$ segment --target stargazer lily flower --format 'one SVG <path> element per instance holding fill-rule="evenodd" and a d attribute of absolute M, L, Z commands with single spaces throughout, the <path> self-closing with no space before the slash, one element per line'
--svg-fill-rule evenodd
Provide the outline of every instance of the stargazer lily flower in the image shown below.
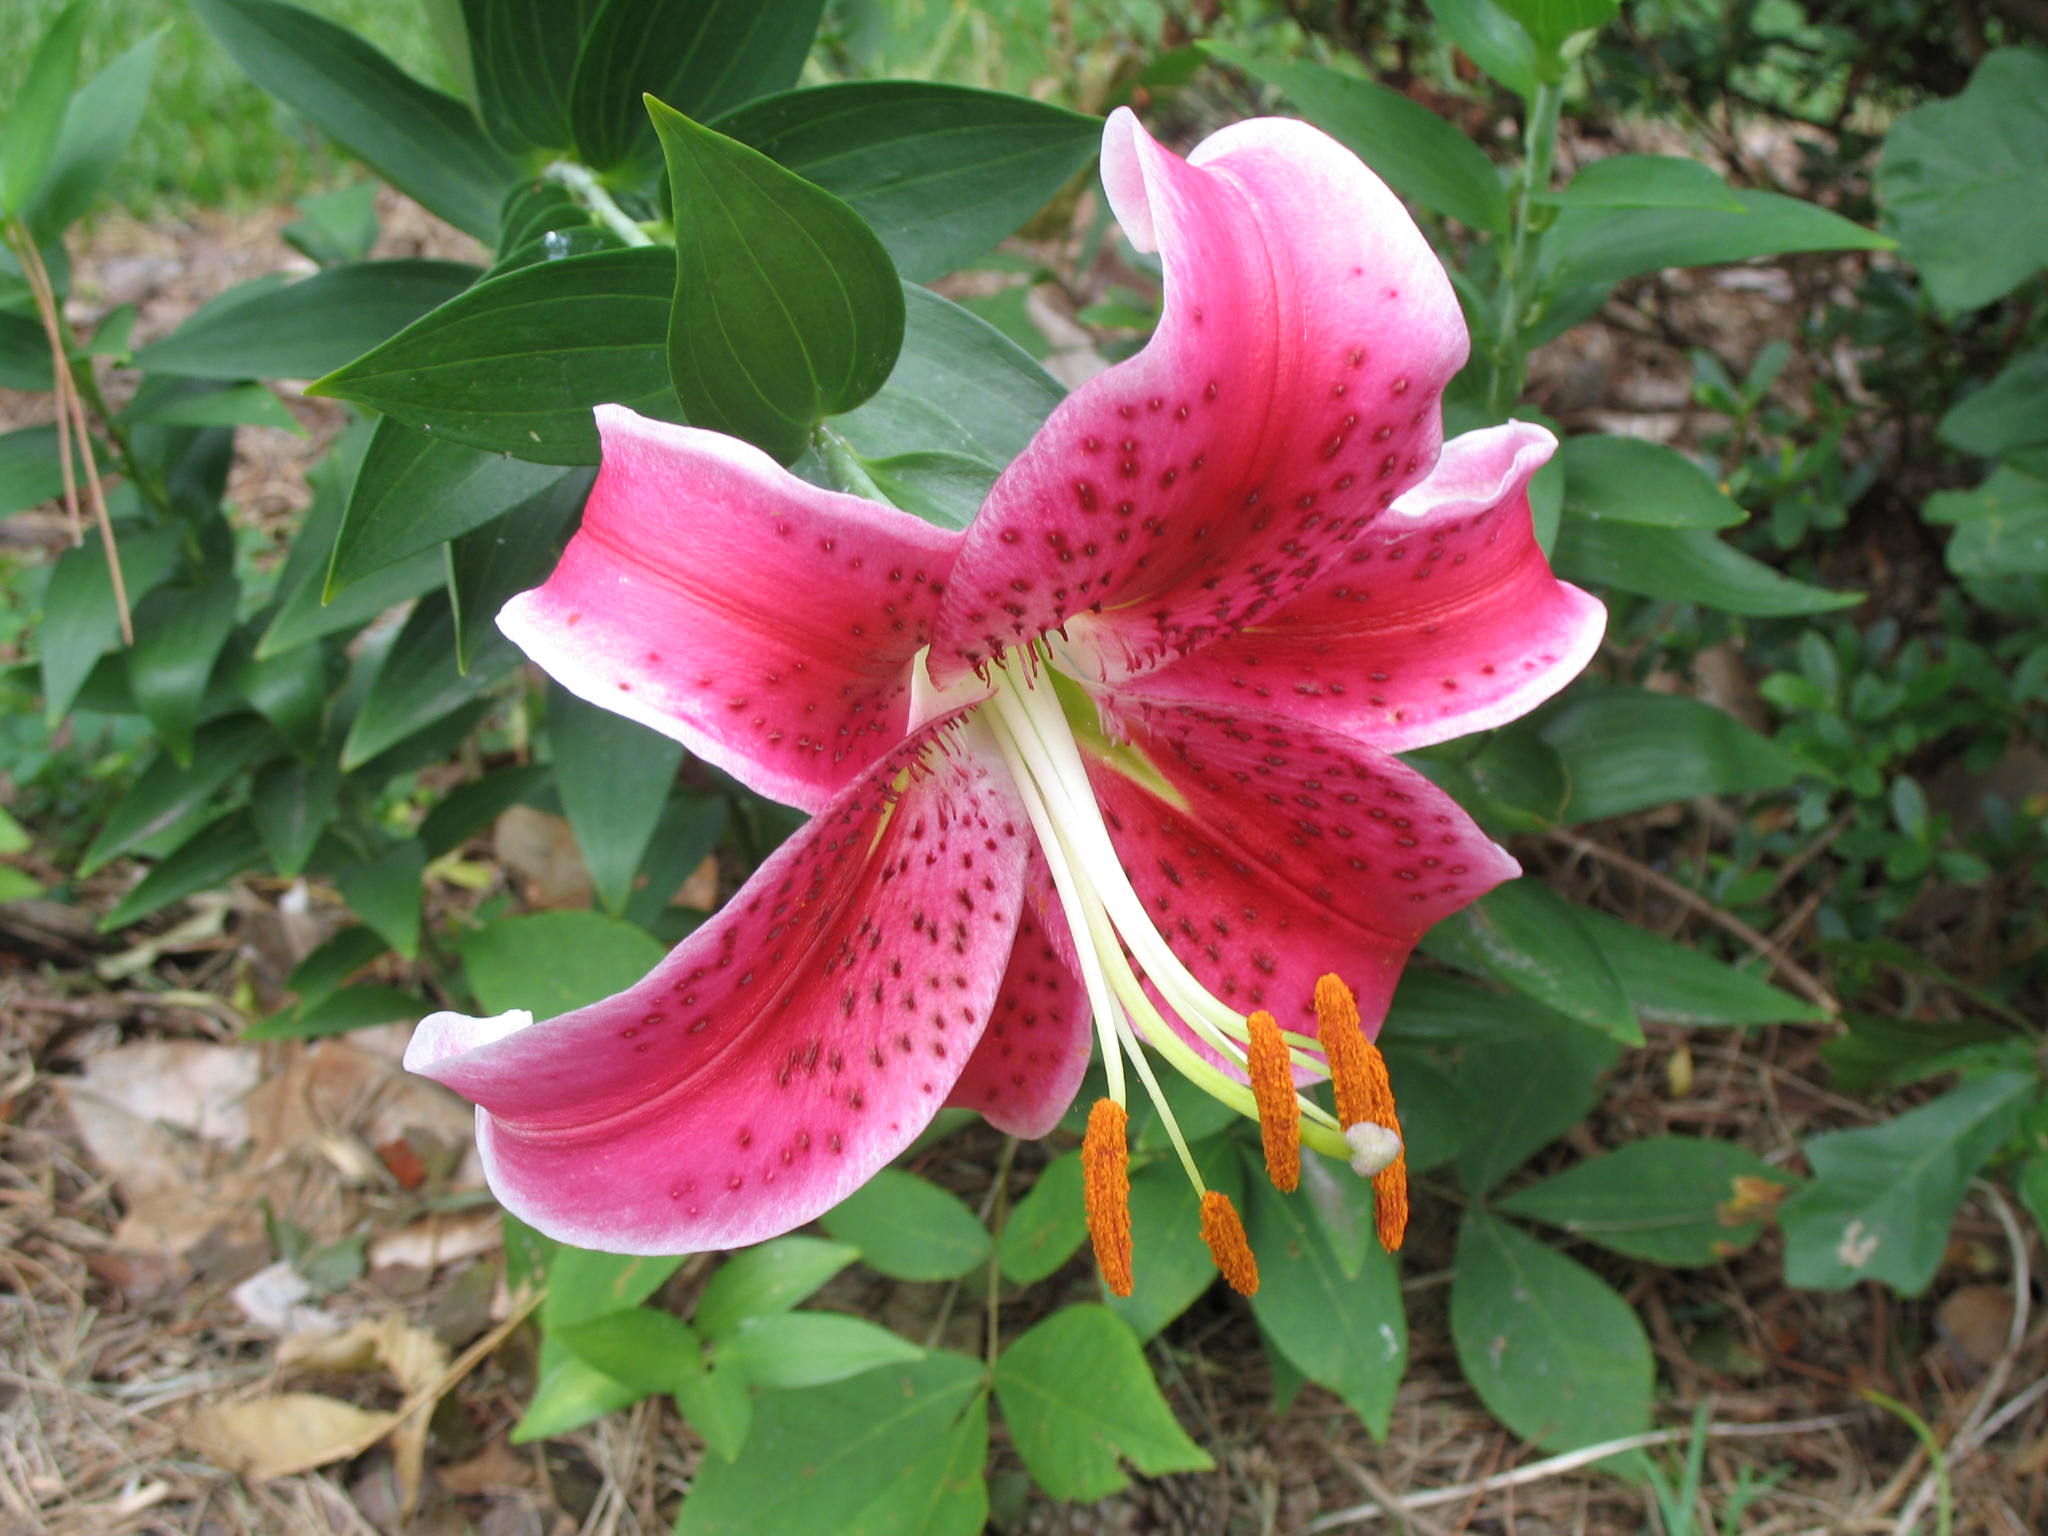
<path fill-rule="evenodd" d="M 664 732 L 756 789 L 814 814 L 716 915 L 627 992 L 546 1022 L 436 1014 L 420 1025 L 406 1062 L 476 1101 L 486 1171 L 505 1206 L 557 1238 L 619 1253 L 729 1248 L 775 1236 L 828 1210 L 904 1149 L 944 1104 L 970 1105 L 1003 1131 L 1036 1138 L 1060 1121 L 1099 1039 L 1108 1084 L 1083 1141 L 1090 1228 L 1111 1289 L 1132 1285 L 1125 1130 L 1130 1077 L 1152 1098 L 1196 1189 L 1204 1184 L 1157 1087 L 1156 1062 L 1259 1121 L 1275 1181 L 1292 1188 L 1302 1140 L 1375 1178 L 1383 1239 L 1398 1244 L 1406 1200 L 1393 1098 L 1371 1039 L 1412 946 L 1428 926 L 1519 871 L 1431 782 L 1388 755 L 1510 720 L 1562 686 L 1593 653 L 1605 619 L 1597 602 L 1553 577 L 1533 537 L 1526 486 L 1555 444 L 1543 428 L 1514 422 L 1441 444 L 1440 392 L 1467 356 L 1467 336 L 1446 275 L 1395 198 L 1355 157 L 1304 123 L 1259 119 L 1222 130 L 1182 161 L 1120 110 L 1107 122 L 1101 175 L 1125 234 L 1164 264 L 1164 315 L 1152 342 L 1063 401 L 962 534 L 799 480 L 737 440 L 601 408 L 603 464 L 579 531 L 546 584 L 511 601 L 500 627 L 568 689 Z M 1230 1282 L 1249 1291 L 1257 1270 L 1229 1200 L 1204 1189 L 1202 1228 Z M 1334 1076 L 1336 1114 L 1300 1089 Z"/>

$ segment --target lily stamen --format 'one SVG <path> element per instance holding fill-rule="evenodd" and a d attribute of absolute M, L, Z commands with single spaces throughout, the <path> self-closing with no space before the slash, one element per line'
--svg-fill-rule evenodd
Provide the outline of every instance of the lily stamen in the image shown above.
<path fill-rule="evenodd" d="M 1298 1188 L 1301 1166 L 1301 1123 L 1300 1108 L 1293 1080 L 1291 1055 L 1275 1018 L 1261 1009 L 1249 1015 L 1250 1047 L 1248 1060 L 1251 1088 L 1256 1104 L 1266 1168 L 1275 1187 L 1285 1193 Z"/>
<path fill-rule="evenodd" d="M 1203 1238 L 1226 1281 L 1241 1295 L 1252 1296 L 1259 1289 L 1259 1270 L 1239 1215 L 1228 1196 L 1219 1191 L 1211 1190 L 1204 1193 L 1201 1205 L 1201 1230 Z"/>
<path fill-rule="evenodd" d="M 1103 1280 L 1113 1294 L 1127 1298 L 1133 1292 L 1133 1243 L 1129 1201 L 1130 1189 L 1127 1135 L 1128 1116 L 1122 1104 L 1105 1097 L 1092 1105 L 1082 1149 L 1084 1208 L 1092 1245 Z"/>
<path fill-rule="evenodd" d="M 1407 1168 L 1390 1076 L 1383 1054 L 1363 1032 L 1354 996 L 1338 976 L 1326 975 L 1318 980 L 1314 997 L 1319 1037 L 1323 1044 L 1353 1165 L 1361 1170 L 1377 1168 L 1371 1175 L 1374 1190 L 1377 1232 L 1383 1247 L 1391 1252 L 1403 1244 L 1408 1213 Z M 1353 1137 L 1353 1133 L 1369 1128 L 1382 1134 Z"/>

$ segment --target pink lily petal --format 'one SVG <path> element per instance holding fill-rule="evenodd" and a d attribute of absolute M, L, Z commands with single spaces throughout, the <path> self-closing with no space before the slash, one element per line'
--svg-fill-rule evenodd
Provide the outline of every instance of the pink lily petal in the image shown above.
<path fill-rule="evenodd" d="M 1106 124 L 1101 173 L 1122 228 L 1136 246 L 1159 250 L 1165 270 L 1164 318 L 1146 349 L 1071 394 L 999 481 L 969 532 L 940 614 L 931 667 L 940 684 L 1045 631 L 1067 625 L 1080 669 L 1109 682 L 1142 674 L 1263 613 L 1310 582 L 1346 540 L 1430 468 L 1441 444 L 1440 391 L 1467 356 L 1467 331 L 1444 271 L 1397 200 L 1352 154 L 1307 124 L 1273 118 L 1240 123 L 1211 136 L 1186 162 L 1157 145 L 1122 108 Z"/>
<path fill-rule="evenodd" d="M 553 1237 L 612 1252 L 671 1253 L 739 1246 L 787 1231 L 839 1202 L 904 1148 L 946 1100 L 982 1035 L 1018 928 L 1031 830 L 992 748 L 982 752 L 981 726 L 955 721 L 922 732 L 841 793 L 767 861 L 732 901 L 638 984 L 613 998 L 539 1024 L 435 1014 L 419 1025 L 405 1063 L 478 1103 L 478 1141 L 492 1187 L 506 1207 Z"/>
<path fill-rule="evenodd" d="M 1077 1093 L 1089 1062 L 1093 1037 L 1089 1001 L 1073 965 L 1072 938 L 1046 878 L 1028 881 L 1014 949 L 986 1030 L 947 1103 L 979 1111 L 998 1131 L 1030 1139 L 1042 1137 L 1057 1125 Z"/>
<path fill-rule="evenodd" d="M 672 737 L 763 793 L 813 812 L 906 737 L 912 658 L 924 646 L 961 536 L 859 498 L 821 490 L 793 477 L 749 444 L 708 431 L 650 421 L 616 405 L 596 410 L 604 461 L 577 534 L 546 584 L 512 599 L 498 617 L 501 629 L 555 679 L 582 697 Z"/>
<path fill-rule="evenodd" d="M 1121 727 L 1173 792 L 1171 800 L 1103 756 L 1088 765 L 1116 850 L 1156 927 L 1213 995 L 1243 1013 L 1266 1008 L 1287 1028 L 1314 1034 L 1313 989 L 1318 976 L 1335 971 L 1353 989 L 1368 1029 L 1377 1030 L 1409 952 L 1427 927 L 1519 873 L 1519 866 L 1445 794 L 1400 762 L 1309 724 L 1242 712 L 1232 715 L 1182 705 L 1140 712 L 1113 705 L 1112 725 Z"/>
<path fill-rule="evenodd" d="M 1385 751 L 1404 751 L 1502 724 L 1527 712 L 1575 677 L 1598 648 L 1607 616 L 1597 599 L 1555 578 L 1532 532 L 1528 480 L 1555 450 L 1555 440 L 1542 426 L 1512 422 L 1448 442 L 1431 474 L 1350 542 L 1314 586 L 1264 619 L 1150 675 L 1129 691 L 1150 698 L 1284 712 Z"/>

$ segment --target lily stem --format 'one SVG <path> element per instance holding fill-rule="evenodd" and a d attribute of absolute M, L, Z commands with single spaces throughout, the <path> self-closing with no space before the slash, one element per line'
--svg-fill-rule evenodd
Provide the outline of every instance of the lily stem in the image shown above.
<path fill-rule="evenodd" d="M 875 481 L 851 445 L 842 434 L 821 421 L 812 428 L 812 444 L 832 479 L 836 488 L 844 492 L 886 505 L 895 505 Z"/>
<path fill-rule="evenodd" d="M 1519 397 L 1525 377 L 1528 350 L 1523 341 L 1524 319 L 1532 296 L 1536 209 L 1532 199 L 1549 187 L 1553 171 L 1563 91 L 1561 82 L 1542 82 L 1529 102 L 1524 129 L 1524 157 L 1516 187 L 1512 238 L 1502 260 L 1497 322 L 1498 326 L 1491 405 L 1495 415 L 1504 416 Z"/>
<path fill-rule="evenodd" d="M 622 210 L 590 169 L 574 161 L 559 160 L 549 164 L 542 173 L 545 178 L 558 182 L 572 193 L 601 225 L 629 246 L 645 246 L 654 244 L 652 237 Z"/>

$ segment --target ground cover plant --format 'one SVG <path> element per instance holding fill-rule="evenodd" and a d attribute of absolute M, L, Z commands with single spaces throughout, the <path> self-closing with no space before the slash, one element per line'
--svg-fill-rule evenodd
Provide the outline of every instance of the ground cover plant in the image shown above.
<path fill-rule="evenodd" d="M 1470 1529 L 2032 1529 L 2046 1420 L 2033 1306 L 2048 1199 L 2048 1104 L 2041 1053 L 2042 232 L 2010 212 L 2042 179 L 2043 54 L 2016 14 L 1871 85 L 1867 51 L 1922 25 L 1917 10 L 1860 36 L 1828 9 L 1494 2 L 1114 13 L 865 5 L 443 4 L 389 56 L 379 14 L 199 0 L 199 33 L 97 34 L 82 0 L 37 33 L 0 144 L 0 380 L 34 419 L 0 436 L 0 507 L 66 547 L 14 573 L 7 933 L 46 968 L 13 985 L 14 1364 L 28 1436 L 11 1506 L 53 1529 L 525 1520 L 677 1530 L 1304 1529 L 1461 1515 Z M 167 321 L 93 300 L 88 217 L 145 114 L 160 54 L 209 48 L 305 120 L 310 166 L 354 166 L 283 226 L 299 273 L 256 276 Z M 235 448 L 312 423 L 303 516 L 252 516 Z M 1169 434 L 1267 369 L 1283 404 L 1184 451 Z M 162 1340 L 86 1341 L 175 1311 L 234 1360 L 178 1375 Z M 923 893 L 919 838 L 982 820 L 976 881 Z M 892 985 L 946 946 L 930 1039 L 894 1034 Z M 382 1050 L 427 1014 L 406 1061 L 481 1102 L 491 1206 L 459 1106 Z M 709 1083 L 664 1041 L 716 1020 L 738 1036 Z M 1343 309 L 1345 267 L 1385 296 Z M 396 254 L 391 221 L 441 231 Z M 998 66 L 975 39 L 1029 37 Z"/>

